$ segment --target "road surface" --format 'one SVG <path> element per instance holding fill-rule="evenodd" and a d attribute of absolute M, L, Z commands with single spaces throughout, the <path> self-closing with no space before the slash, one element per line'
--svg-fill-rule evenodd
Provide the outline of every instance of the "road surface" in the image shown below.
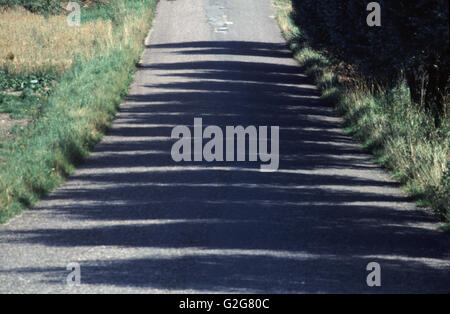
<path fill-rule="evenodd" d="M 343 131 L 341 119 L 336 117 L 331 107 L 319 99 L 318 91 L 293 60 L 281 35 L 269 0 L 161 0 L 153 30 L 130 92 L 111 130 L 87 160 L 65 184 L 34 207 L 0 228 L 0 292 L 57 293 L 127 292 L 178 293 L 234 292 L 239 293 L 305 293 L 450 292 L 449 236 L 438 232 L 433 217 L 415 206 L 383 171 L 370 161 L 370 156 Z M 178 125 L 192 126 L 195 117 L 202 118 L 204 125 L 229 126 L 280 126 L 280 170 L 273 173 L 261 172 L 259 162 L 174 162 L 170 153 L 174 140 L 170 139 L 172 128 Z M 381 287 L 368 287 L 366 265 L 375 261 L 381 266 Z M 68 263 L 80 264 L 81 285 L 73 287 L 66 284 Z"/>

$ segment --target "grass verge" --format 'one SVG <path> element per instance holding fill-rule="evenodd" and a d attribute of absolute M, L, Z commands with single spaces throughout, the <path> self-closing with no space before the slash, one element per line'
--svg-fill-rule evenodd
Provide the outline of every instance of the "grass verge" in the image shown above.
<path fill-rule="evenodd" d="M 72 173 L 76 164 L 87 155 L 93 146 L 99 141 L 115 115 L 118 106 L 127 92 L 132 79 L 136 63 L 139 59 L 143 49 L 143 42 L 150 26 L 157 0 L 112 0 L 107 4 L 98 5 L 89 14 L 89 21 L 95 21 L 96 16 L 102 20 L 114 13 L 114 19 L 111 32 L 106 32 L 111 36 L 102 47 L 95 46 L 85 54 L 81 53 L 73 53 L 69 64 L 58 78 L 55 86 L 39 110 L 39 114 L 31 124 L 16 130 L 16 141 L 4 143 L 0 155 L 0 222 L 4 222 L 35 202 L 44 195 L 62 183 L 68 174 Z"/>
<path fill-rule="evenodd" d="M 315 81 L 322 94 L 322 99 L 334 104 L 338 113 L 344 117 L 349 133 L 356 139 L 364 144 L 374 155 L 378 163 L 388 169 L 394 178 L 400 181 L 408 193 L 413 196 L 420 206 L 431 207 L 442 221 L 450 222 L 449 160 L 450 124 L 448 117 L 444 117 L 441 127 L 436 128 L 432 117 L 418 107 L 411 103 L 408 89 L 404 83 L 392 89 L 386 89 L 379 86 L 369 86 L 364 79 L 349 65 L 323 51 L 313 50 L 306 34 L 292 19 L 292 0 L 273 0 L 278 12 L 277 17 L 283 33 L 298 62 Z M 449 230 L 448 225 L 441 230 Z"/>

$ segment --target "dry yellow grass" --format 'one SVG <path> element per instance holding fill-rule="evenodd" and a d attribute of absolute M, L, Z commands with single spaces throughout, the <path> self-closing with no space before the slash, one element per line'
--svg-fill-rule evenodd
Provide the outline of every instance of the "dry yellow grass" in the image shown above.
<path fill-rule="evenodd" d="M 16 9 L 0 12 L 0 67 L 14 73 L 30 73 L 52 69 L 57 72 L 61 72 L 71 67 L 75 53 L 87 59 L 113 42 L 112 24 L 108 21 L 99 20 L 94 22 L 85 23 L 78 27 L 70 27 L 67 23 L 67 16 L 63 15 L 46 18 L 40 15 L 30 13 L 22 9 Z"/>

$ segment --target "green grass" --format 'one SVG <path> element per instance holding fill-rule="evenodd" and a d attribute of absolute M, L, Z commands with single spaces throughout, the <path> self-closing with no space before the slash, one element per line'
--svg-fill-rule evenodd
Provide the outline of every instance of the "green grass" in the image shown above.
<path fill-rule="evenodd" d="M 71 69 L 62 75 L 40 111 L 39 117 L 30 125 L 16 131 L 17 141 L 5 143 L 0 153 L 0 222 L 4 222 L 37 201 L 44 195 L 62 183 L 69 174 L 73 172 L 76 164 L 85 157 L 102 136 L 112 121 L 119 105 L 128 91 L 134 72 L 136 63 L 139 59 L 143 49 L 143 42 L 150 25 L 156 3 L 152 0 L 132 0 L 130 1 L 117 1 L 117 6 L 122 6 L 119 10 L 115 10 L 116 14 L 121 14 L 120 19 L 128 22 L 116 26 L 115 32 L 124 32 L 124 27 L 128 27 L 128 45 L 121 40 L 113 44 L 99 56 L 93 58 L 88 61 L 79 60 L 75 62 Z M 97 11 L 91 17 L 103 18 L 105 8 Z"/>
<path fill-rule="evenodd" d="M 26 117 L 36 117 L 45 103 L 51 91 L 52 85 L 57 76 L 52 73 L 38 73 L 30 75 L 14 75 L 0 70 L 0 113 L 9 113 L 12 119 L 22 119 Z M 19 92 L 16 94 L 9 94 L 5 91 L 12 91 Z"/>
<path fill-rule="evenodd" d="M 444 117 L 440 127 L 436 129 L 433 117 L 418 106 L 411 103 L 408 89 L 405 84 L 389 89 L 378 86 L 370 86 L 363 77 L 352 71 L 341 71 L 343 62 L 325 51 L 317 51 L 312 48 L 307 34 L 291 18 L 291 0 L 273 0 L 278 10 L 278 20 L 284 35 L 297 60 L 309 76 L 313 77 L 322 94 L 322 99 L 334 105 L 338 114 L 344 117 L 347 131 L 374 154 L 375 161 L 390 171 L 391 175 L 403 184 L 404 189 L 417 201 L 418 205 L 432 208 L 441 221 L 450 221 L 449 157 L 450 123 L 448 117 Z M 449 230 L 448 225 L 440 229 Z"/>
<path fill-rule="evenodd" d="M 21 95 L 23 96 L 5 95 L 0 94 L 0 113 L 9 113 L 12 119 L 23 119 L 26 117 L 32 117 L 37 115 L 42 105 L 41 97 L 40 96 L 24 93 Z"/>
<path fill-rule="evenodd" d="M 81 16 L 81 22 L 84 23 L 95 20 L 99 19 L 115 21 L 119 19 L 120 17 L 118 13 L 118 8 L 117 2 L 110 5 L 103 3 L 95 3 L 90 6 L 89 10 L 85 10 Z M 128 5 L 127 10 L 132 9 Z"/>

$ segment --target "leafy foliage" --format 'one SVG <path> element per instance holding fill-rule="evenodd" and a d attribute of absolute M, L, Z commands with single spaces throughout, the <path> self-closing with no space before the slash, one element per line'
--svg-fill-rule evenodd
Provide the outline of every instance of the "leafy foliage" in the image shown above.
<path fill-rule="evenodd" d="M 398 41 L 386 42 L 371 41 L 359 46 L 364 37 L 357 39 L 351 37 L 364 32 L 355 31 L 350 35 L 343 33 L 342 29 L 330 29 L 316 21 L 313 28 L 310 19 L 322 19 L 319 14 L 304 15 L 307 8 L 299 8 L 298 0 L 275 0 L 278 10 L 278 19 L 284 35 L 298 62 L 314 80 L 322 94 L 321 99 L 334 105 L 337 112 L 344 118 L 348 132 L 374 154 L 377 162 L 390 171 L 391 175 L 404 185 L 405 190 L 422 206 L 431 207 L 442 220 L 450 221 L 449 149 L 450 137 L 450 120 L 446 114 L 439 114 L 438 126 L 430 110 L 424 110 L 430 106 L 430 102 L 420 105 L 411 101 L 412 92 L 405 77 L 405 68 L 413 72 L 414 66 L 398 56 L 404 57 L 409 51 L 402 51 Z M 389 55 L 385 53 L 388 45 L 399 48 L 398 54 Z M 334 13 L 323 7 L 328 16 L 327 23 L 333 18 Z M 366 14 L 359 12 L 363 17 L 360 26 L 367 27 L 365 19 Z M 448 98 L 448 88 L 442 98 L 443 105 Z M 387 61 L 383 66 L 375 67 L 381 60 Z M 450 223 L 441 229 L 450 232 Z M 373 51 L 378 51 L 380 55 L 368 56 Z M 349 42 L 353 45 L 349 47 L 344 46 Z M 433 90 L 423 84 L 429 92 Z M 373 32 L 381 31 L 374 27 Z M 446 55 L 437 55 L 445 59 Z M 419 55 L 426 52 L 425 48 Z M 308 4 L 308 0 L 301 3 Z"/>
<path fill-rule="evenodd" d="M 21 6 L 30 11 L 34 13 L 48 14 L 49 13 L 56 13 L 62 11 L 61 0 L 30 0 L 32 1 L 26 0 L 0 0 L 0 6 L 6 7 L 10 7 Z"/>
<path fill-rule="evenodd" d="M 367 25 L 366 18 L 369 12 L 365 10 L 369 1 L 338 0 L 334 1 L 318 0 L 293 0 L 295 12 L 294 19 L 309 36 L 316 48 L 326 49 L 330 54 L 355 66 L 369 81 L 388 87 L 398 86 L 400 81 L 405 79 L 408 84 L 413 102 L 426 108 L 434 118 L 436 125 L 440 125 L 442 117 L 446 113 L 450 88 L 449 11 L 449 5 L 447 0 L 422 0 L 418 1 L 402 0 L 379 0 L 382 10 L 382 26 L 372 28 Z"/>
<path fill-rule="evenodd" d="M 0 69 L 0 91 L 5 90 L 22 91 L 28 89 L 35 91 L 44 91 L 48 89 L 52 84 L 52 82 L 56 79 L 56 75 L 49 73 L 37 73 L 29 75 L 22 75 L 10 74 Z"/>

